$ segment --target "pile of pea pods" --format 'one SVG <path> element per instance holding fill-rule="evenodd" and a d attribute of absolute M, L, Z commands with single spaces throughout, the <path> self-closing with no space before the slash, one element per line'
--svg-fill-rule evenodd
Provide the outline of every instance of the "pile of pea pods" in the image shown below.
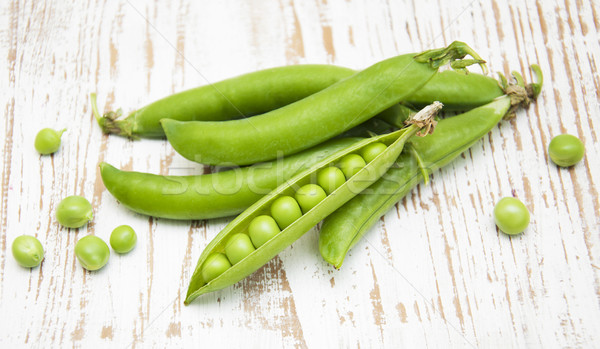
<path fill-rule="evenodd" d="M 427 182 L 432 172 L 447 164 L 484 136 L 503 119 L 513 117 L 518 108 L 527 106 L 540 94 L 543 74 L 537 65 L 532 66 L 538 82 L 526 85 L 520 74 L 513 72 L 515 82 L 509 83 L 501 74 L 499 80 L 467 71 L 466 66 L 477 64 L 487 73 L 484 60 L 463 42 L 454 42 L 447 47 L 396 56 L 359 71 L 331 65 L 296 65 L 262 70 L 186 91 L 162 99 L 122 117 L 120 112 L 99 113 L 93 94 L 92 105 L 95 117 L 104 132 L 136 139 L 165 137 L 177 152 L 187 159 L 207 165 L 236 167 L 222 172 L 192 176 L 166 176 L 120 170 L 106 163 L 99 164 L 102 180 L 110 193 L 126 207 L 141 214 L 171 219 L 194 220 L 236 216 L 203 250 L 190 281 L 185 304 L 203 294 L 225 288 L 250 275 L 320 222 L 319 251 L 326 261 L 339 269 L 349 250 L 379 218 L 421 181 Z M 454 116 L 439 119 L 435 116 L 440 110 L 456 112 Z M 519 233 L 525 228 L 506 226 L 507 233 Z M 447 64 L 453 69 L 439 72 Z"/>

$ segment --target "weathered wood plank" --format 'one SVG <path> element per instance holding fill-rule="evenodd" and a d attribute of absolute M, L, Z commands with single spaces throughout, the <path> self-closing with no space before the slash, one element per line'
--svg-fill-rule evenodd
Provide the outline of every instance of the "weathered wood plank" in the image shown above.
<path fill-rule="evenodd" d="M 600 339 L 600 201 L 599 197 L 600 63 L 600 4 L 578 0 L 464 2 L 424 1 L 298 1 L 202 2 L 86 1 L 73 4 L 24 0 L 0 3 L 0 103 L 4 117 L 0 127 L 3 142 L 0 223 L 0 343 L 4 346 L 97 346 L 112 343 L 127 346 L 183 346 L 198 343 L 221 345 L 319 347 L 357 346 L 458 347 L 591 347 Z M 392 55 L 445 45 L 456 39 L 468 42 L 487 60 L 491 71 L 520 71 L 531 81 L 530 64 L 539 63 L 547 80 L 538 102 L 515 119 L 503 123 L 452 164 L 435 174 L 429 186 L 420 185 L 383 218 L 350 253 L 339 272 L 322 261 L 316 248 L 318 236 L 316 228 L 244 282 L 183 307 L 182 299 L 197 259 L 204 246 L 228 222 L 228 218 L 195 223 L 150 219 L 126 210 L 104 190 L 96 165 L 103 160 L 122 168 L 165 174 L 192 174 L 210 170 L 184 160 L 163 140 L 132 141 L 102 135 L 92 118 L 87 94 L 98 91 L 100 109 L 129 111 L 171 93 L 262 68 L 299 63 L 332 63 L 359 69 Z M 107 267 L 96 273 L 83 272 L 72 251 L 78 238 L 92 233 L 107 240 L 116 224 L 131 224 L 139 235 L 138 246 L 130 255 L 112 255 Z M 497 232 L 491 217 L 495 201 L 506 195 L 516 195 L 532 210 L 532 222 L 525 235 L 509 238 Z M 77 231 L 60 228 L 53 214 L 60 199 L 74 193 L 91 199 L 96 217 L 90 225 Z M 548 162 L 547 145 L 553 136 L 567 132 L 577 135 L 587 146 L 586 158 L 572 169 L 560 169 Z M 18 267 L 9 250 L 14 237 L 26 233 L 38 236 L 47 251 L 43 265 L 30 271 Z M 37 130 L 46 127 L 68 127 L 61 150 L 53 156 L 40 157 L 31 146 Z"/>

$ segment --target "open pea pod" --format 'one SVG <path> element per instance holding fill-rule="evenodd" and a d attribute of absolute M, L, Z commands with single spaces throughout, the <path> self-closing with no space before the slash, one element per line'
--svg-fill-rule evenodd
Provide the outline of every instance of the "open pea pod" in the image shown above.
<path fill-rule="evenodd" d="M 255 203 L 231 222 L 210 242 L 201 255 L 191 279 L 185 301 L 186 305 L 200 295 L 225 288 L 238 282 L 258 269 L 299 238 L 326 217 L 380 178 L 398 158 L 406 142 L 422 128 L 427 127 L 433 122 L 433 116 L 442 105 L 436 105 L 417 114 L 411 119 L 412 124 L 406 128 L 387 134 L 363 140 L 326 158 L 305 171 L 295 176 Z M 340 161 L 350 155 L 359 157 L 367 147 L 377 143 L 386 145 L 385 149 L 373 158 L 358 171 L 346 176 L 345 181 L 314 206 L 306 211 L 261 245 L 249 248 L 250 252 L 231 266 L 225 256 L 227 243 L 236 234 L 249 234 L 249 226 L 256 217 L 270 214 L 273 203 L 278 199 L 296 194 L 298 188 L 315 183 L 318 171 L 334 166 L 341 166 Z M 217 273 L 209 273 L 204 269 L 211 268 L 214 259 L 220 259 L 220 263 L 228 265 Z M 207 274 L 212 275 L 210 280 L 204 280 Z M 250 238 L 244 237 L 247 242 Z"/>

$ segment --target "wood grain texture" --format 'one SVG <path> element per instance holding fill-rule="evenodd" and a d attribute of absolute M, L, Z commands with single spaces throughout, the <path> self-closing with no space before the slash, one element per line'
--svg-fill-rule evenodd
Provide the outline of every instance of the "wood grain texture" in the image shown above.
<path fill-rule="evenodd" d="M 153 347 L 205 345 L 264 347 L 553 347 L 589 348 L 600 343 L 600 134 L 600 3 L 582 0 L 470 1 L 297 1 L 194 1 L 148 2 L 139 0 L 59 2 L 61 1 L 0 1 L 0 103 L 4 117 L 0 123 L 2 137 L 0 223 L 0 347 Z M 246 280 L 226 290 L 204 296 L 186 308 L 182 304 L 188 282 L 202 248 L 229 220 L 178 222 L 139 216 L 123 208 L 104 188 L 96 165 L 103 160 L 122 168 L 164 174 L 199 174 L 205 169 L 178 156 L 165 141 L 133 141 L 102 135 L 91 115 L 88 93 L 98 91 L 100 108 L 132 110 L 171 93 L 259 69 L 297 63 L 333 63 L 359 69 L 393 55 L 446 45 L 455 40 L 466 41 L 487 59 L 491 71 L 522 71 L 530 81 L 529 64 L 539 63 L 547 79 L 538 102 L 515 119 L 500 125 L 455 162 L 435 174 L 430 186 L 419 186 L 383 218 L 351 252 L 341 270 L 335 270 L 319 258 L 316 228 Z M 129 224 L 140 234 L 137 248 L 127 256 L 112 255 L 108 265 L 96 273 L 83 272 L 73 253 L 75 241 L 90 233 L 106 239 L 116 224 Z M 491 217 L 495 201 L 512 194 L 520 198 L 532 211 L 532 222 L 525 234 L 511 239 L 497 232 Z M 53 212 L 60 199 L 76 193 L 92 200 L 96 219 L 84 229 L 70 230 L 58 226 Z M 567 132 L 576 135 L 586 144 L 586 158 L 572 169 L 559 169 L 548 162 L 547 145 L 552 137 Z M 46 257 L 41 267 L 28 270 L 17 266 L 9 250 L 13 239 L 21 234 L 35 234 L 45 247 Z M 33 148 L 34 135 L 41 127 L 67 128 L 60 152 L 41 158 Z"/>

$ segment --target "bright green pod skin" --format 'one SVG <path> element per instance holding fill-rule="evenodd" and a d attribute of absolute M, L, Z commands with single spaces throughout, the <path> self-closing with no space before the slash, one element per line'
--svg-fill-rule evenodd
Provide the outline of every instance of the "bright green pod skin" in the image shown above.
<path fill-rule="evenodd" d="M 151 138 L 164 137 L 164 132 L 159 121 L 166 118 L 183 121 L 220 121 L 236 119 L 264 113 L 292 103 L 324 89 L 338 81 L 355 74 L 354 70 L 337 66 L 321 65 L 296 65 L 262 70 L 242 75 L 211 84 L 180 92 L 154 102 L 130 114 L 122 120 L 114 120 L 112 114 L 106 114 L 97 120 L 105 133 L 113 133 L 130 137 L 147 137 Z"/>
<path fill-rule="evenodd" d="M 187 176 L 165 176 L 136 172 L 122 171 L 106 163 L 100 163 L 100 173 L 105 186 L 112 195 L 126 207 L 136 212 L 150 216 L 180 220 L 220 218 L 238 214 L 260 198 L 297 173 L 311 166 L 324 158 L 357 142 L 360 138 L 334 139 L 318 146 L 275 162 L 259 164 L 250 167 L 234 169 L 205 175 Z"/>
<path fill-rule="evenodd" d="M 509 110 L 511 106 L 510 98 L 506 96 L 484 106 L 472 110 L 466 113 L 439 121 L 433 134 L 423 138 L 416 137 L 410 140 L 405 152 L 399 157 L 397 162 L 400 166 L 393 166 L 383 177 L 362 193 L 351 200 L 324 220 L 319 237 L 319 248 L 321 256 L 329 263 L 339 269 L 347 253 L 374 224 L 392 207 L 423 179 L 423 175 L 419 162 L 426 168 L 427 172 L 431 172 L 447 164 L 470 147 L 499 123 Z M 415 151 L 420 160 L 414 156 Z"/>
<path fill-rule="evenodd" d="M 32 268 L 38 266 L 44 258 L 44 250 L 42 245 L 36 237 L 28 235 L 20 235 L 13 242 L 11 248 L 13 256 L 19 265 L 26 268 Z"/>
<path fill-rule="evenodd" d="M 497 80 L 491 77 L 479 74 L 473 73 L 466 74 L 454 71 L 444 71 L 439 73 L 429 82 L 410 96 L 406 98 L 403 102 L 415 108 L 420 108 L 435 101 L 439 101 L 444 104 L 444 111 L 466 111 L 486 104 L 505 94 Z"/>
<path fill-rule="evenodd" d="M 161 120 L 167 138 L 176 151 L 189 160 L 209 165 L 246 165 L 269 160 L 299 152 L 336 136 L 400 102 L 427 83 L 437 72 L 440 65 L 464 56 L 468 53 L 478 57 L 465 43 L 455 42 L 444 49 L 427 51 L 417 55 L 413 54 L 402 55 L 382 61 L 341 81 L 303 99 L 267 113 L 246 119 L 218 122 L 183 122 L 170 119 Z M 462 60 L 456 65 L 468 65 L 470 61 Z"/>
<path fill-rule="evenodd" d="M 327 158 L 292 178 L 269 194 L 259 200 L 228 224 L 208 245 L 200 256 L 196 269 L 191 279 L 186 298 L 184 303 L 187 304 L 200 295 L 227 287 L 241 280 L 258 269 L 299 238 L 324 218 L 382 176 L 394 162 L 401 152 L 405 142 L 413 136 L 418 129 L 414 124 L 402 130 L 361 141 Z M 364 147 L 374 142 L 382 142 L 389 147 L 368 165 L 310 210 L 250 254 L 217 277 L 210 279 L 204 277 L 202 270 L 207 258 L 223 251 L 225 244 L 232 235 L 246 232 L 250 224 L 258 217 L 268 215 L 274 202 L 283 197 L 294 195 L 297 188 L 310 184 L 319 171 L 336 163 L 345 155 L 358 152 Z"/>
<path fill-rule="evenodd" d="M 131 113 L 123 119 L 116 119 L 118 114 L 109 112 L 103 116 L 97 115 L 98 122 L 105 133 L 111 133 L 134 138 L 140 137 L 155 138 L 166 137 L 159 121 L 167 118 L 182 121 L 220 121 L 237 119 L 242 117 L 261 114 L 282 107 L 318 92 L 345 78 L 352 76 L 356 71 L 343 67 L 331 65 L 295 65 L 272 68 L 242 75 L 212 84 L 177 93 L 159 100 Z M 487 103 L 502 94 L 497 81 L 484 75 L 473 73 L 466 74 L 453 71 L 445 71 L 437 74 L 424 86 L 412 95 L 406 98 L 403 103 L 420 107 L 436 101 L 442 102 L 447 110 L 467 110 Z M 376 116 L 384 119 L 392 117 L 396 111 L 391 108 Z"/>
<path fill-rule="evenodd" d="M 92 235 L 88 235 L 78 240 L 75 246 L 75 255 L 84 269 L 91 271 L 99 270 L 107 264 L 110 255 L 110 251 L 107 244 L 100 238 Z"/>

